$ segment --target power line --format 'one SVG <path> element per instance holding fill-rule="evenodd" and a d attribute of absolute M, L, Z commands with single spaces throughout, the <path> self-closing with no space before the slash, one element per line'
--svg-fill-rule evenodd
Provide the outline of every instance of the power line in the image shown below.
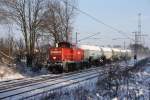
<path fill-rule="evenodd" d="M 79 42 L 90 38 L 96 35 L 101 34 L 99 31 L 98 33 L 96 33 L 92 35 L 86 37 L 79 40 L 77 41 Z"/>
<path fill-rule="evenodd" d="M 72 7 L 83 14 L 87 16 L 93 20 L 101 24 L 102 24 L 107 27 L 121 34 L 122 35 L 123 35 L 133 41 L 136 41 L 134 40 L 128 36 L 127 37 L 126 32 L 123 32 L 123 31 L 116 28 L 112 26 L 107 24 L 95 17 L 84 11 L 83 11 L 76 7 L 68 3 L 68 5 Z M 60 0 L 62 1 L 66 3 L 66 1 Z"/>

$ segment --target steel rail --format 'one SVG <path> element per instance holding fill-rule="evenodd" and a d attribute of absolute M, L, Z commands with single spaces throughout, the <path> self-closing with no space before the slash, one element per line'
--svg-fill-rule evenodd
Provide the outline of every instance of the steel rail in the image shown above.
<path fill-rule="evenodd" d="M 51 81 L 55 80 L 59 78 L 69 77 L 82 74 L 93 71 L 98 70 L 98 69 L 101 70 L 101 68 L 97 67 L 99 68 L 88 69 L 90 70 L 84 71 L 81 73 L 67 74 L 68 75 L 64 74 L 63 74 L 59 77 L 51 78 L 47 80 L 41 80 L 43 81 L 40 80 L 36 82 L 31 83 L 26 85 L 20 85 L 19 87 L 19 85 L 16 87 L 14 87 L 6 89 L 1 90 L 0 93 L 6 92 L 12 90 L 14 90 L 22 88 L 29 86 L 31 86 L 43 83 L 44 82 L 50 81 L 51 79 Z"/>
<path fill-rule="evenodd" d="M 9 91 L 5 93 L 1 93 L 0 95 L 3 95 L 1 96 L 0 97 L 0 99 L 2 99 L 13 96 L 28 92 L 39 89 L 43 89 L 42 88 L 51 86 L 57 84 L 64 82 L 68 82 L 67 81 L 81 78 L 89 76 L 94 74 L 97 73 L 97 70 L 93 71 L 95 70 L 91 71 L 87 73 L 82 73 L 78 75 L 73 75 L 72 77 L 70 76 L 66 77 L 65 81 L 64 79 L 65 77 L 55 79 L 52 81 L 53 80 L 48 80 L 50 81 L 46 83 L 48 84 L 44 83 L 43 86 L 40 84 L 36 85 L 38 86 L 38 88 L 30 86 L 30 87 L 24 87 L 24 89 L 26 88 L 27 90 L 21 92 L 20 93 L 18 89 L 18 93 L 19 92 L 18 94 L 16 90 L 10 92 L 14 93 L 15 94 L 9 94 L 9 92 Z M 8 96 L 4 96 L 4 94 L 8 95 L 8 94 L 10 95 Z M 20 91 L 23 90 L 23 88 L 20 88 Z M 35 84 L 34 86 L 36 86 Z"/>
<path fill-rule="evenodd" d="M 24 79 L 20 80 L 17 81 L 17 80 L 9 82 L 10 83 L 5 82 L 7 83 L 3 82 L 5 83 L 0 83 L 0 91 L 3 90 L 7 89 L 8 88 L 14 87 L 19 85 L 23 85 L 24 83 L 24 85 L 34 83 L 39 81 L 46 80 L 47 78 L 47 80 L 51 78 L 55 78 L 60 77 L 63 75 L 69 75 L 78 73 L 90 70 L 93 70 L 97 68 L 98 67 L 93 67 L 93 68 L 82 70 L 72 72 L 68 73 L 59 74 L 55 76 L 51 76 L 49 75 L 37 77 L 29 78 Z"/>
<path fill-rule="evenodd" d="M 1 98 L 0 99 L 3 99 L 9 97 L 7 98 L 14 96 L 24 94 L 28 92 L 30 92 L 37 91 L 41 89 L 45 90 L 46 88 L 51 87 L 57 84 L 60 84 L 60 82 L 62 83 L 63 82 L 67 82 L 68 81 L 77 79 L 82 78 L 85 76 L 85 77 L 89 76 L 90 78 L 90 75 L 93 75 L 99 72 L 96 71 L 99 69 L 95 68 L 96 69 L 94 74 L 94 69 L 93 72 L 91 71 L 88 71 L 90 72 L 92 73 L 91 74 L 84 71 L 84 72 L 81 73 L 81 77 L 79 73 L 77 76 L 77 74 L 73 74 L 76 76 L 71 76 L 74 77 L 73 79 L 69 78 L 71 79 L 67 78 L 67 80 L 62 80 L 62 81 L 60 80 L 65 77 L 66 77 L 68 76 L 63 76 L 62 78 L 56 78 L 56 79 L 53 80 L 55 81 L 47 80 L 49 82 L 57 82 L 55 83 L 48 84 L 46 85 L 45 83 L 45 86 L 38 87 L 33 89 L 31 89 L 27 91 L 23 91 L 19 93 L 12 94 L 8 96 Z M 127 66 L 129 67 L 124 68 L 126 67 L 120 68 L 119 67 L 120 71 L 118 72 L 122 72 L 124 70 L 128 70 L 133 68 L 134 67 L 136 66 L 130 67 L 132 66 Z M 108 71 L 110 69 L 105 70 L 101 71 L 102 72 Z M 36 94 L 32 95 L 28 96 L 30 97 L 31 96 L 31 97 L 35 95 L 38 95 Z M 107 74 L 109 73 L 103 73 L 103 75 Z M 47 91 L 53 90 L 51 89 Z M 88 74 L 82 74 L 85 73 L 86 73 Z M 55 87 L 54 91 L 56 89 Z M 10 92 L 8 91 L 7 91 L 8 93 Z M 42 94 L 44 92 L 43 90 Z M 14 92 L 16 91 L 11 91 Z M 91 69 L 87 69 L 89 70 Z M 96 77 L 95 75 L 94 77 Z M 87 79 L 89 79 L 88 77 Z M 83 81 L 82 79 L 81 81 Z M 31 86 L 33 86 L 32 84 Z M 62 87 L 61 85 L 60 87 Z M 24 88 L 26 88 L 25 86 Z M 57 88 L 59 88 L 58 86 Z"/>

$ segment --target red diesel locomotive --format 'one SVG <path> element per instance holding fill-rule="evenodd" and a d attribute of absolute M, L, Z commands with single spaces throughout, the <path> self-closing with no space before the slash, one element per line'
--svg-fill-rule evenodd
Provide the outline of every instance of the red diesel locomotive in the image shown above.
<path fill-rule="evenodd" d="M 81 48 L 74 46 L 67 42 L 60 42 L 57 47 L 50 48 L 49 51 L 49 61 L 48 67 L 51 72 L 56 73 L 68 72 L 77 70 L 91 67 L 91 65 L 97 66 L 104 65 L 107 63 L 113 62 L 116 61 L 120 61 L 126 59 L 130 59 L 132 55 L 131 51 L 127 49 L 128 50 L 124 50 L 112 48 L 107 48 L 96 46 L 84 45 L 78 46 Z"/>
<path fill-rule="evenodd" d="M 49 67 L 48 67 L 50 71 L 53 71 L 51 72 L 56 73 L 67 72 L 76 70 L 81 69 L 82 64 L 84 57 L 84 51 L 81 49 L 74 46 L 67 42 L 60 42 L 57 47 L 51 48 L 50 48 L 49 52 L 50 50 L 49 54 L 49 58 L 50 64 L 49 62 Z"/>

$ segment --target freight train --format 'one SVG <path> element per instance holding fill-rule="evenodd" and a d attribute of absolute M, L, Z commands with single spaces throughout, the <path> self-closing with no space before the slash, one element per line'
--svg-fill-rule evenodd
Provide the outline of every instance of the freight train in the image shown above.
<path fill-rule="evenodd" d="M 104 64 L 125 59 L 125 60 L 130 59 L 132 54 L 131 55 L 131 50 L 125 50 L 113 48 L 103 47 L 88 45 L 81 45 L 77 47 L 78 46 L 73 46 L 73 45 L 67 42 L 60 42 L 56 47 L 50 48 L 49 49 L 49 59 L 48 68 L 51 72 L 56 73 L 68 72 L 72 71 L 79 70 L 91 67 L 92 66 L 97 66 L 104 65 Z"/>

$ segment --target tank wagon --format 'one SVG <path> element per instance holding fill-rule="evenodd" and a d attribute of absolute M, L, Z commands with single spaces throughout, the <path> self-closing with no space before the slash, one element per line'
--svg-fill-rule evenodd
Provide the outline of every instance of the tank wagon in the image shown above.
<path fill-rule="evenodd" d="M 97 46 L 87 45 L 81 45 L 78 47 L 84 50 L 84 57 L 83 61 L 88 63 L 92 65 L 99 65 L 103 63 L 103 58 L 102 57 L 103 53 L 101 52 L 101 48 Z"/>
<path fill-rule="evenodd" d="M 102 47 L 90 45 L 81 45 L 77 47 L 70 44 L 71 43 L 65 42 L 60 42 L 57 47 L 50 48 L 49 51 L 49 62 L 48 66 L 49 70 L 53 72 L 53 73 L 57 73 L 68 72 L 83 69 L 88 68 L 93 66 L 91 65 L 98 66 L 103 65 L 107 63 L 110 63 L 116 61 L 125 59 L 129 59 L 131 56 L 131 50 L 125 50 L 114 48 Z"/>
<path fill-rule="evenodd" d="M 112 61 L 117 61 L 121 59 L 121 49 L 117 48 L 112 48 Z"/>
<path fill-rule="evenodd" d="M 101 47 L 102 57 L 104 58 L 103 63 L 105 64 L 106 63 L 110 63 L 112 60 L 113 53 L 112 52 L 112 48 L 105 47 Z"/>

